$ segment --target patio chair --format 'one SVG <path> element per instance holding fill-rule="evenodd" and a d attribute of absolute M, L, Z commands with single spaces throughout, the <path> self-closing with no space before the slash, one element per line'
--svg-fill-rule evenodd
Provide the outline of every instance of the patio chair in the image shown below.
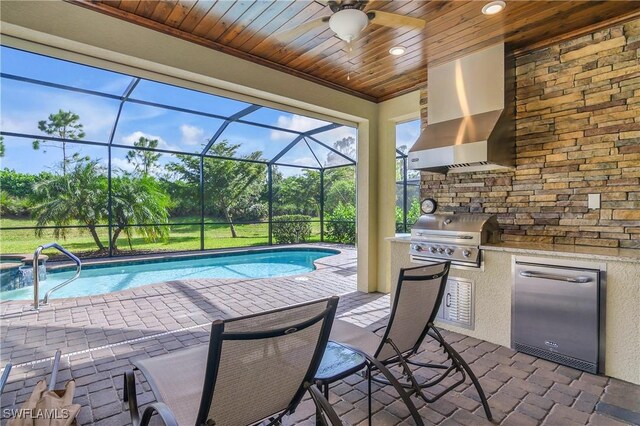
<path fill-rule="evenodd" d="M 133 426 L 147 425 L 155 412 L 168 425 L 250 425 L 266 420 L 271 424 L 279 424 L 283 416 L 294 411 L 306 392 L 309 392 L 325 424 L 341 425 L 339 418 L 313 382 L 314 375 L 320 363 L 326 345 L 338 302 L 338 296 L 234 319 L 213 321 L 209 344 L 183 350 L 160 356 L 134 361 L 134 366 L 143 373 L 158 402 L 150 404 L 140 417 L 136 395 L 134 371 L 125 372 L 124 400 L 129 404 Z"/>
<path fill-rule="evenodd" d="M 406 389 L 408 394 L 415 394 L 428 403 L 434 402 L 464 382 L 467 374 L 477 390 L 487 418 L 492 421 L 492 415 L 483 390 L 478 380 L 467 363 L 444 339 L 442 335 L 434 325 L 434 321 L 445 291 L 450 262 L 446 262 L 401 270 L 388 324 L 372 332 L 345 321 L 335 320 L 329 339 L 359 350 L 377 362 L 388 367 L 398 366 L 402 369 L 401 385 Z M 427 335 L 437 341 L 447 357 L 445 364 L 422 363 L 413 359 Z M 411 370 L 410 365 L 441 370 L 433 379 L 420 383 Z M 369 411 L 371 406 L 371 380 L 385 384 L 391 384 L 387 377 L 381 377 L 375 363 L 368 365 Z M 423 390 L 437 385 L 448 377 L 455 378 L 459 372 L 458 379 L 430 397 Z M 375 333 L 385 329 L 382 337 Z"/>

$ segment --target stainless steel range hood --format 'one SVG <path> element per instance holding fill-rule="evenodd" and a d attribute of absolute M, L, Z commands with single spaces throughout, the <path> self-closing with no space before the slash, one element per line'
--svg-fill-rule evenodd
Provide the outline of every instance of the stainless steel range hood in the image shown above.
<path fill-rule="evenodd" d="M 409 151 L 409 168 L 439 173 L 501 169 L 515 167 L 515 70 L 511 55 L 506 54 L 504 44 L 500 44 L 428 70 L 428 125 Z"/>

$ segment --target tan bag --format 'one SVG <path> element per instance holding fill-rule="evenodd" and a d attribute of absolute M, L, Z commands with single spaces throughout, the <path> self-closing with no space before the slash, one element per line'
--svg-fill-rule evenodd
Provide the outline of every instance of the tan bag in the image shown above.
<path fill-rule="evenodd" d="M 36 385 L 30 397 L 22 406 L 13 419 L 9 420 L 6 426 L 66 426 L 77 425 L 75 419 L 81 408 L 80 404 L 72 404 L 75 391 L 75 381 L 71 380 L 65 385 L 65 389 L 61 390 L 47 390 L 47 384 L 45 380 L 41 380 Z"/>

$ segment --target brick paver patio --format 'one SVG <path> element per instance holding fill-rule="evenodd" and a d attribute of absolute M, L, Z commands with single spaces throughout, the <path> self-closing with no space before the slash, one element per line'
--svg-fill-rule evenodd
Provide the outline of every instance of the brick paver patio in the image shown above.
<path fill-rule="evenodd" d="M 10 361 L 15 365 L 2 397 L 1 409 L 17 408 L 30 394 L 36 382 L 50 372 L 50 358 L 58 348 L 64 351 L 58 381 L 74 378 L 77 384 L 76 401 L 82 405 L 79 424 L 118 425 L 129 424 L 129 414 L 122 406 L 122 373 L 131 368 L 131 359 L 159 355 L 208 341 L 208 328 L 211 320 L 253 313 L 336 294 L 341 296 L 338 316 L 363 326 L 372 327 L 386 323 L 389 312 L 389 296 L 378 293 L 361 293 L 356 291 L 356 254 L 352 248 L 342 247 L 342 254 L 321 259 L 317 263 L 318 269 L 306 275 L 265 279 L 200 279 L 151 285 L 105 295 L 55 300 L 39 313 L 32 312 L 28 302 L 7 302 L 0 304 L 2 365 Z M 516 352 L 510 349 L 446 331 L 444 336 L 461 354 L 480 378 L 497 422 L 506 425 L 605 425 L 640 424 L 640 386 L 582 372 Z M 426 424 L 469 425 L 488 424 L 473 387 L 467 382 L 435 403 L 427 404 L 418 399 L 414 399 Z M 366 382 L 357 374 L 332 386 L 330 400 L 343 421 L 349 424 L 366 424 Z M 374 425 L 411 424 L 407 411 L 390 388 L 374 386 Z M 304 400 L 294 414 L 286 420 L 286 424 L 313 424 L 314 407 L 309 400 Z M 425 361 L 443 361 L 433 341 L 426 341 L 419 356 Z M 138 400 L 142 404 L 154 401 L 147 383 L 142 383 Z M 421 367 L 418 374 L 428 379 L 434 373 Z"/>

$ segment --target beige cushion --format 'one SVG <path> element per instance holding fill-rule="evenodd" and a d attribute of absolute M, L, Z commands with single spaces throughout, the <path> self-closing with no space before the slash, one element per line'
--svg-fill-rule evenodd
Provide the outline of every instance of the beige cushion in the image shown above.
<path fill-rule="evenodd" d="M 202 344 L 192 348 L 181 350 L 164 355 L 133 361 L 134 365 L 141 370 L 152 389 L 157 400 L 166 404 L 172 411 L 179 425 L 195 425 L 201 400 L 208 352 L 208 344 Z"/>
<path fill-rule="evenodd" d="M 381 342 L 381 338 L 374 333 L 368 330 L 348 322 L 341 320 L 335 320 L 333 324 L 329 340 L 330 340 L 350 346 L 359 350 L 373 357 Z"/>

